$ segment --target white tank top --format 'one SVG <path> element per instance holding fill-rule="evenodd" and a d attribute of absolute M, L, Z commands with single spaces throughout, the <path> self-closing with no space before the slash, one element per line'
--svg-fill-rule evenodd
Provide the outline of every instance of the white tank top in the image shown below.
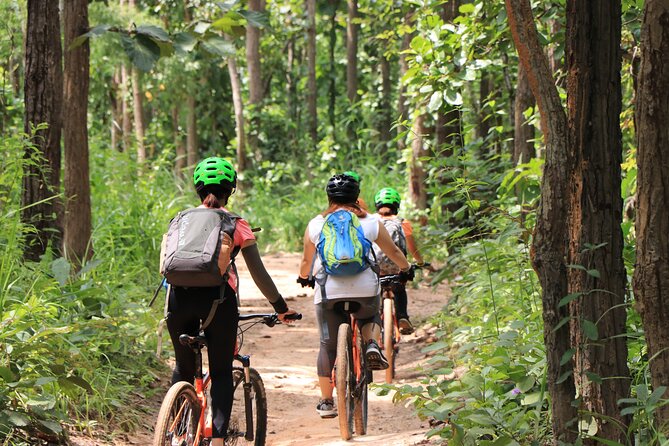
<path fill-rule="evenodd" d="M 377 276 L 371 268 L 368 268 L 355 276 L 329 276 L 325 284 L 326 290 L 326 295 L 328 300 L 354 298 L 373 297 L 379 295 L 380 289 Z M 365 236 L 369 241 L 373 242 L 378 238 L 379 224 L 379 218 L 374 214 L 367 214 L 367 216 L 359 219 Z M 316 246 L 325 221 L 324 216 L 318 215 L 309 222 L 308 229 L 309 238 Z M 319 257 L 316 251 L 313 272 L 314 275 L 323 274 Z M 320 303 L 322 294 L 318 283 L 315 284 L 314 303 L 316 304 Z"/>

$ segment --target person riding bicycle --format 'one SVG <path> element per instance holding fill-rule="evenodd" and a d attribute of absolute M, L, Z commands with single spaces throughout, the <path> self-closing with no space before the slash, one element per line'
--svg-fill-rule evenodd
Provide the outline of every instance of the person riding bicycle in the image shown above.
<path fill-rule="evenodd" d="M 191 348 L 180 343 L 178 338 L 182 334 L 197 335 L 202 322 L 212 317 L 204 330 L 207 342 L 211 386 L 210 390 L 213 428 L 212 446 L 223 446 L 233 403 L 233 357 L 236 343 L 239 313 L 237 296 L 238 278 L 233 268 L 227 283 L 221 287 L 187 287 L 169 286 L 167 325 L 175 353 L 176 362 L 172 378 L 172 384 L 181 381 L 194 382 L 195 366 L 195 354 Z M 201 161 L 194 170 L 194 184 L 201 203 L 200 207 L 227 211 L 224 207 L 236 189 L 237 174 L 230 162 L 220 157 L 210 157 Z M 247 221 L 242 218 L 236 218 L 232 248 L 241 252 L 255 283 L 279 315 L 279 320 L 284 321 L 287 314 L 295 314 L 288 307 L 265 268 L 261 259 L 254 235 Z M 221 299 L 221 294 L 223 301 L 215 305 L 215 301 Z"/>
<path fill-rule="evenodd" d="M 320 348 L 317 361 L 317 370 L 321 395 L 317 410 L 322 418 L 331 418 L 337 415 L 336 407 L 333 400 L 333 391 L 331 377 L 336 355 L 338 326 L 348 321 L 349 316 L 337 302 L 352 301 L 358 304 L 353 314 L 358 321 L 364 341 L 366 359 L 372 370 L 382 370 L 388 367 L 388 362 L 382 353 L 376 340 L 380 338 L 380 292 L 378 278 L 373 267 L 369 267 L 354 275 L 328 275 L 317 251 L 317 245 L 330 215 L 341 210 L 347 211 L 355 216 L 367 240 L 375 243 L 401 268 L 408 281 L 413 271 L 401 250 L 395 245 L 377 215 L 365 212 L 357 202 L 360 190 L 358 181 L 348 175 L 335 175 L 329 179 L 326 188 L 329 204 L 329 208 L 311 220 L 306 228 L 303 241 L 304 246 L 299 275 L 297 281 L 303 286 L 315 287 L 314 299 L 316 314 L 320 335 Z"/>
<path fill-rule="evenodd" d="M 409 220 L 398 217 L 401 200 L 398 191 L 389 187 L 384 187 L 375 194 L 374 200 L 378 215 L 394 241 L 405 254 L 410 253 L 418 266 L 422 266 L 424 261 L 413 236 L 413 228 Z M 408 298 L 405 283 L 395 283 L 392 288 L 400 333 L 409 334 L 413 332 L 414 328 L 409 318 L 408 311 Z M 396 274 L 400 271 L 375 247 L 380 267 L 380 276 Z"/>

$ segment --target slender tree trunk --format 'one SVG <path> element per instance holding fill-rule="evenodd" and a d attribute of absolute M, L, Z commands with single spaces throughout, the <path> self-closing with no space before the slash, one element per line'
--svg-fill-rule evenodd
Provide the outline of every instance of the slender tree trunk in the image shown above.
<path fill-rule="evenodd" d="M 379 56 L 379 60 L 381 80 L 381 95 L 377 112 L 380 116 L 379 125 L 379 138 L 382 145 L 382 157 L 387 160 L 388 145 L 393 138 L 391 130 L 392 124 L 391 106 L 390 106 L 392 94 L 391 73 L 390 61 L 385 54 L 385 45 Z"/>
<path fill-rule="evenodd" d="M 307 87 L 308 91 L 307 96 L 307 105 L 309 117 L 308 122 L 309 133 L 311 137 L 312 143 L 315 147 L 318 141 L 318 127 L 317 104 L 316 64 L 316 23 L 315 19 L 316 13 L 316 0 L 306 0 L 307 14 L 307 45 L 308 75 Z"/>
<path fill-rule="evenodd" d="M 297 85 L 294 72 L 295 60 L 295 39 L 293 35 L 291 35 L 286 48 L 287 65 L 286 80 L 286 96 L 288 113 L 291 122 L 295 122 L 297 115 Z"/>
<path fill-rule="evenodd" d="M 346 32 L 347 66 L 347 76 L 346 80 L 347 84 L 347 97 L 352 104 L 357 101 L 358 79 L 357 57 L 358 47 L 358 32 L 359 26 L 356 22 L 358 15 L 358 4 L 357 0 L 347 0 L 348 16 Z"/>
<path fill-rule="evenodd" d="M 425 150 L 424 139 L 425 129 L 424 124 L 425 118 L 425 114 L 417 112 L 414 118 L 411 134 L 412 141 L 411 145 L 412 153 L 410 164 L 409 183 L 409 192 L 412 202 L 417 209 L 423 210 L 427 208 L 427 196 L 425 187 L 426 173 L 421 158 L 427 155 Z M 425 219 L 421 217 L 421 224 L 426 224 Z"/>
<path fill-rule="evenodd" d="M 669 177 L 669 158 L 667 154 L 669 145 L 669 72 L 665 58 L 669 52 L 669 2 L 662 0 L 645 0 L 641 38 L 641 64 L 639 73 L 637 106 L 638 144 L 638 198 L 636 228 L 637 236 L 637 257 L 634 275 L 634 290 L 646 337 L 652 385 L 656 389 L 669 384 L 669 331 L 666 324 L 669 319 L 669 233 L 669 189 L 666 182 Z M 665 405 L 656 409 L 657 425 L 666 427 L 669 422 L 669 406 Z M 666 391 L 663 398 L 669 398 Z"/>
<path fill-rule="evenodd" d="M 26 146 L 25 158 L 33 161 L 24 166 L 21 219 L 23 223 L 33 226 L 35 231 L 27 231 L 24 258 L 37 261 L 46 251 L 49 242 L 56 251 L 61 249 L 62 219 L 62 206 L 60 198 L 54 198 L 60 191 L 61 147 L 60 143 L 62 122 L 63 88 L 62 55 L 60 32 L 60 16 L 58 2 L 38 0 L 27 0 L 27 21 L 24 64 L 25 70 L 24 99 L 25 103 L 24 130 L 26 134 L 31 135 L 35 127 L 43 123 L 48 126 L 35 132 L 30 145 Z"/>
<path fill-rule="evenodd" d="M 183 140 L 180 127 L 180 118 L 179 107 L 176 106 L 172 108 L 172 124 L 176 158 L 175 161 L 175 170 L 178 175 L 184 176 L 184 172 L 187 165 L 187 152 Z"/>
<path fill-rule="evenodd" d="M 625 291 L 626 273 L 622 258 L 623 240 L 621 227 L 623 206 L 621 194 L 622 137 L 620 127 L 621 95 L 621 50 L 621 0 L 567 1 L 567 46 L 568 76 L 567 81 L 569 144 L 576 165 L 570 180 L 570 262 L 598 272 L 597 277 L 578 269 L 570 269 L 569 293 L 588 293 L 571 303 L 573 344 L 576 348 L 576 383 L 586 410 L 597 414 L 598 437 L 622 443 L 626 441 L 626 418 L 619 415 L 618 400 L 629 397 L 630 379 L 627 363 Z M 584 326 L 589 323 L 597 323 L 598 339 L 587 338 Z M 603 380 L 600 384 L 585 373 L 593 373 Z M 590 445 L 602 444 L 594 440 L 585 440 Z"/>
<path fill-rule="evenodd" d="M 82 265 L 90 257 L 91 221 L 91 208 L 87 119 L 89 84 L 90 49 L 88 40 L 76 48 L 68 49 L 75 38 L 87 32 L 89 28 L 88 17 L 88 0 L 70 0 L 64 3 L 63 13 L 64 33 L 64 106 L 63 126 L 64 135 L 64 177 L 65 199 L 64 252 L 73 265 Z"/>
<path fill-rule="evenodd" d="M 186 148 L 187 156 L 186 160 L 188 169 L 192 170 L 194 169 L 199 157 L 198 144 L 197 119 L 196 114 L 196 101 L 194 96 L 188 95 L 186 102 L 187 114 L 186 121 Z"/>
<path fill-rule="evenodd" d="M 261 30 L 249 24 L 246 28 L 246 54 L 248 74 L 249 96 L 249 103 L 251 114 L 250 130 L 248 137 L 248 144 L 251 151 L 254 154 L 256 162 L 262 162 L 262 153 L 258 145 L 258 134 L 260 122 L 259 116 L 262 104 L 264 91 L 262 77 L 260 55 L 260 42 Z M 265 0 L 249 0 L 248 5 L 249 11 L 256 12 L 263 12 L 265 9 Z"/>
<path fill-rule="evenodd" d="M 335 53 L 336 53 L 337 31 L 337 11 L 339 3 L 339 0 L 329 0 L 332 11 L 330 18 L 329 49 L 329 64 L 330 68 L 329 79 L 329 99 L 328 114 L 330 126 L 334 129 L 336 126 L 336 101 L 337 93 Z"/>
<path fill-rule="evenodd" d="M 229 57 L 227 63 L 231 84 L 235 117 L 237 144 L 236 152 L 237 154 L 237 166 L 238 172 L 243 172 L 246 168 L 246 140 L 243 110 L 243 103 L 241 93 L 241 83 L 236 63 L 234 57 Z"/>
<path fill-rule="evenodd" d="M 505 0 L 507 15 L 514 42 L 522 65 L 526 72 L 541 115 L 541 126 L 547 148 L 541 187 L 542 198 L 538 210 L 532 250 L 532 261 L 542 288 L 544 335 L 547 357 L 547 384 L 551 399 L 553 444 L 557 445 L 559 441 L 573 443 L 577 437 L 575 422 L 578 413 L 572 402 L 575 398 L 574 378 L 568 375 L 573 369 L 573 360 L 562 361 L 570 347 L 570 336 L 568 324 L 559 325 L 564 318 L 569 317 L 567 306 L 559 306 L 560 300 L 568 294 L 566 257 L 568 253 L 568 235 L 566 230 L 568 221 L 568 192 L 566 186 L 571 178 L 572 161 L 566 146 L 568 131 L 566 116 L 545 55 L 540 43 L 529 0 Z"/>
<path fill-rule="evenodd" d="M 518 76 L 514 102 L 514 143 L 513 160 L 514 164 L 527 163 L 536 156 L 534 145 L 534 126 L 528 123 L 524 112 L 535 105 L 535 101 L 529 83 L 526 73 L 521 64 L 518 68 Z"/>
<path fill-rule="evenodd" d="M 144 119 L 142 90 L 140 81 L 141 77 L 138 69 L 134 68 L 131 71 L 133 96 L 134 120 L 135 134 L 137 147 L 137 162 L 141 164 L 146 161 L 146 149 L 144 143 L 144 132 L 145 126 Z"/>
<path fill-rule="evenodd" d="M 110 132 L 111 136 L 111 147 L 115 150 L 123 151 L 123 146 L 120 142 L 123 136 L 122 131 L 123 112 L 122 107 L 122 98 L 120 97 L 121 85 L 121 69 L 117 68 L 114 72 L 109 92 L 111 116 Z"/>
<path fill-rule="evenodd" d="M 406 127 L 401 123 L 408 119 L 408 110 L 406 102 L 406 86 L 402 80 L 409 69 L 406 57 L 406 50 L 408 50 L 414 33 L 405 32 L 402 38 L 399 57 L 399 74 L 400 84 L 398 96 L 398 111 L 400 122 L 397 127 L 398 134 L 401 135 L 407 131 Z M 413 11 L 409 11 L 404 18 L 404 24 L 408 26 L 413 26 Z M 401 136 L 398 140 L 398 148 L 400 151 L 406 149 L 406 138 Z"/>
<path fill-rule="evenodd" d="M 132 118 L 132 112 L 131 105 L 129 101 L 130 95 L 129 91 L 130 75 L 130 71 L 126 65 L 122 63 L 121 68 L 121 93 L 122 127 L 123 151 L 129 151 L 132 143 L 131 140 L 133 123 Z"/>

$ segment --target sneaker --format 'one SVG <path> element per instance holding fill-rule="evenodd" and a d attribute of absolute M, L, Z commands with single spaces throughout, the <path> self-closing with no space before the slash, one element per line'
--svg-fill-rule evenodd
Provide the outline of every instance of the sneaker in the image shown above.
<path fill-rule="evenodd" d="M 404 318 L 400 318 L 398 322 L 399 328 L 401 334 L 406 335 L 410 334 L 414 332 L 414 328 L 410 321 L 408 317 Z"/>
<path fill-rule="evenodd" d="M 365 356 L 371 370 L 383 370 L 388 369 L 389 365 L 386 359 L 382 353 L 376 341 L 374 340 L 370 340 L 367 345 L 366 352 Z"/>
<path fill-rule="evenodd" d="M 333 418 L 337 416 L 337 410 L 335 405 L 333 399 L 320 399 L 317 408 L 317 412 L 319 413 L 320 417 L 325 419 L 328 418 Z"/>

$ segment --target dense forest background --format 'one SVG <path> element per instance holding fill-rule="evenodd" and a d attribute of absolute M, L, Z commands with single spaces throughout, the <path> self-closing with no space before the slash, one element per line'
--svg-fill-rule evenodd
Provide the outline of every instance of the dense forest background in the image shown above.
<path fill-rule="evenodd" d="M 353 169 L 362 176 L 362 196 L 369 204 L 378 189 L 389 185 L 403 192 L 402 215 L 415 221 L 424 256 L 440 268 L 433 281 L 450 280 L 455 297 L 432 322 L 439 327 L 423 385 L 396 388 L 398 400 L 411 400 L 418 415 L 434 421 L 432 434 L 448 439 L 450 445 L 579 444 L 636 445 L 667 444 L 669 362 L 667 322 L 669 279 L 668 111 L 669 5 L 666 0 L 507 0 L 503 3 L 480 0 L 252 0 L 244 1 L 175 0 L 39 1 L 0 0 L 0 161 L 0 437 L 9 445 L 64 440 L 65 430 L 89 431 L 99 424 L 132 431 L 142 414 L 129 403 L 166 369 L 154 355 L 159 311 L 146 305 L 161 280 L 157 272 L 158 243 L 171 215 L 196 202 L 190 171 L 201 157 L 215 155 L 234 160 L 241 181 L 230 207 L 262 230 L 259 243 L 264 251 L 298 251 L 307 220 L 327 206 L 323 187 L 331 174 Z"/>

